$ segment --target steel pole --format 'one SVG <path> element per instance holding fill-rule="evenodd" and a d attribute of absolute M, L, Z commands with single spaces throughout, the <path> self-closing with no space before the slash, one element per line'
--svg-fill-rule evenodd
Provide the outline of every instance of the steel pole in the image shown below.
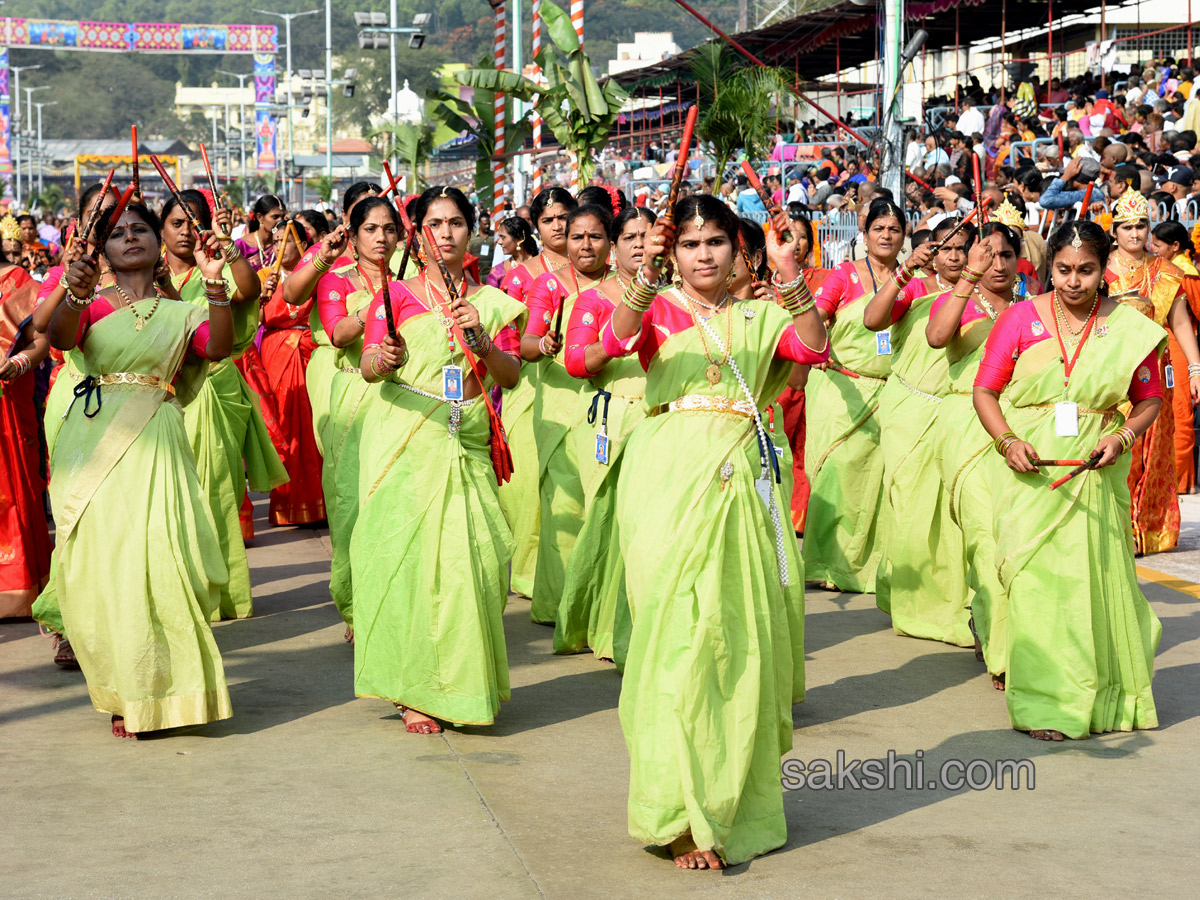
<path fill-rule="evenodd" d="M 327 173 L 331 191 L 330 198 L 332 202 L 333 166 L 333 154 L 332 150 L 333 128 L 332 103 L 333 89 L 332 80 L 332 23 L 331 0 L 325 0 L 325 24 L 326 28 L 325 41 L 325 58 L 327 106 L 327 151 L 326 155 Z"/>

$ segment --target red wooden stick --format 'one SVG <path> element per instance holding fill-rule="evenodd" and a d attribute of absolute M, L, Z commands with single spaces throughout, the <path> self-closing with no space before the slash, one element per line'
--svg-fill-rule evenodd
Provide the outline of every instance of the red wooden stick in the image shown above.
<path fill-rule="evenodd" d="M 857 373 L 842 367 L 831 367 L 836 371 L 848 377 L 856 379 L 860 377 Z"/>
<path fill-rule="evenodd" d="M 396 194 L 397 204 L 402 202 L 397 179 L 394 176 L 387 161 L 383 161 L 383 170 L 389 184 L 381 196 L 385 198 L 390 194 L 394 192 Z"/>
<path fill-rule="evenodd" d="M 197 243 L 200 241 L 200 236 L 205 230 L 190 205 L 184 199 L 163 165 L 156 155 L 151 154 L 150 159 L 160 177 L 169 191 L 175 199 L 188 218 L 196 232 Z"/>
<path fill-rule="evenodd" d="M 979 155 L 972 150 L 973 169 L 974 179 L 974 190 L 977 208 L 981 209 L 979 221 L 981 225 L 986 224 L 987 220 L 986 210 L 984 210 L 981 201 L 983 185 L 982 181 Z"/>
<path fill-rule="evenodd" d="M 102 211 L 108 192 L 112 186 L 112 182 L 114 175 L 114 170 L 110 170 L 104 182 L 102 190 L 98 196 L 97 204 L 88 219 L 82 231 L 78 235 L 78 239 L 84 244 L 85 248 L 92 230 Z M 118 192 L 118 201 L 121 198 Z"/>
<path fill-rule="evenodd" d="M 133 193 L 140 197 L 141 193 L 140 186 L 139 161 L 137 127 L 135 123 L 131 128 L 132 152 L 132 181 Z"/>
<path fill-rule="evenodd" d="M 906 170 L 905 174 L 919 185 L 932 192 L 933 191 L 933 187 L 915 175 L 910 171 Z"/>
<path fill-rule="evenodd" d="M 694 129 L 698 115 L 698 106 L 694 105 L 689 108 L 685 123 L 668 197 L 666 209 L 662 217 L 668 224 L 673 222 L 674 207 L 678 197 L 678 192 L 688 166 L 688 157 Z M 653 268 L 661 268 L 665 260 L 665 256 L 661 254 L 655 256 L 653 263 Z"/>
<path fill-rule="evenodd" d="M 1047 459 L 1034 458 L 1032 461 L 1035 466 L 1078 466 L 1083 464 L 1085 460 Z"/>
<path fill-rule="evenodd" d="M 934 245 L 934 252 L 941 250 L 948 242 L 952 238 L 974 218 L 978 215 L 982 205 L 977 205 L 974 209 L 963 218 L 938 244 Z"/>
<path fill-rule="evenodd" d="M 1086 188 L 1081 206 L 1080 219 L 1086 221 L 1090 219 L 1089 209 L 1091 196 L 1096 182 L 1089 182 Z"/>
<path fill-rule="evenodd" d="M 103 233 L 97 236 L 97 245 L 101 246 L 105 243 L 124 211 L 129 201 L 133 194 L 133 185 L 131 184 L 121 196 L 114 208 Z"/>
<path fill-rule="evenodd" d="M 1091 457 L 1086 461 L 1079 465 L 1066 475 L 1053 482 L 1050 486 L 1050 490 L 1054 490 L 1086 471 L 1095 468 L 1101 457 L 1100 453 Z"/>

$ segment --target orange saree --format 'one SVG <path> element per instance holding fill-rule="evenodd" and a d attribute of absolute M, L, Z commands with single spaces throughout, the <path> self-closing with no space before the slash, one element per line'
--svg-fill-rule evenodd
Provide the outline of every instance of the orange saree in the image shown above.
<path fill-rule="evenodd" d="M 1177 494 L 1190 494 L 1196 483 L 1194 454 L 1195 442 L 1194 409 L 1191 403 L 1189 391 L 1181 389 L 1174 392 L 1174 442 L 1177 477 Z M 1196 319 L 1200 319 L 1200 274 L 1187 256 L 1182 254 L 1172 262 L 1184 272 L 1183 288 L 1192 317 L 1192 325 L 1194 330 Z M 1169 344 L 1170 357 L 1176 384 L 1187 385 L 1187 359 L 1172 335 Z"/>
<path fill-rule="evenodd" d="M 1164 401 L 1156 421 L 1134 444 L 1128 484 L 1131 495 L 1132 527 L 1136 554 L 1141 555 L 1172 550 L 1178 543 L 1180 525 L 1175 452 L 1175 421 L 1174 394 L 1188 392 L 1186 376 L 1181 383 L 1167 378 L 1166 367 L 1170 365 L 1170 355 L 1164 354 L 1160 362 Z M 1171 263 L 1146 254 L 1147 265 L 1131 271 L 1110 266 L 1105 275 L 1112 299 L 1134 307 L 1160 325 L 1165 326 L 1171 308 L 1182 292 L 1183 273 Z"/>

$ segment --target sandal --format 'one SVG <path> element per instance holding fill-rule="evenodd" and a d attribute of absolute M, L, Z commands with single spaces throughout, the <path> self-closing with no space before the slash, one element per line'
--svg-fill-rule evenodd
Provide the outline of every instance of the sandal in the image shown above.
<path fill-rule="evenodd" d="M 63 635 L 55 634 L 53 640 L 52 648 L 54 652 L 53 662 L 59 666 L 68 669 L 79 669 L 80 667 L 69 640 Z"/>

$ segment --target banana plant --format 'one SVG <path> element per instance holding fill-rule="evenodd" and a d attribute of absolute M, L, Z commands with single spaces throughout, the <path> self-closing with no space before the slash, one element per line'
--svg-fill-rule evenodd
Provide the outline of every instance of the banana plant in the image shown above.
<path fill-rule="evenodd" d="M 561 146 L 570 154 L 581 184 L 589 180 L 595 167 L 594 156 L 607 142 L 620 110 L 629 95 L 611 78 L 601 85 L 592 73 L 590 62 L 566 12 L 548 0 L 542 0 L 541 11 L 545 32 L 550 40 L 545 42 L 535 60 L 546 83 L 541 84 L 517 73 L 481 66 L 458 73 L 456 77 L 459 82 L 478 91 L 501 92 L 532 104 L 536 112 Z"/>
<path fill-rule="evenodd" d="M 520 150 L 531 133 L 528 114 L 514 120 L 511 101 L 506 111 L 505 147 L 496 149 L 494 136 L 495 128 L 494 104 L 496 87 L 468 85 L 474 88 L 470 102 L 446 90 L 428 91 L 426 110 L 429 117 L 459 134 L 475 137 L 476 143 L 475 186 L 481 207 L 490 209 L 494 198 L 491 159 L 498 154 L 509 155 Z M 492 59 L 486 56 L 481 58 L 474 71 L 497 73 Z"/>
<path fill-rule="evenodd" d="M 370 133 L 370 137 L 377 138 L 386 137 L 386 143 L 392 147 L 392 151 L 402 162 L 401 172 L 412 172 L 416 183 L 410 186 L 409 191 L 418 191 L 426 186 L 425 179 L 421 173 L 427 160 L 433 151 L 434 137 L 434 126 L 426 121 L 418 123 L 387 121 Z M 381 151 L 380 156 L 390 155 Z"/>

